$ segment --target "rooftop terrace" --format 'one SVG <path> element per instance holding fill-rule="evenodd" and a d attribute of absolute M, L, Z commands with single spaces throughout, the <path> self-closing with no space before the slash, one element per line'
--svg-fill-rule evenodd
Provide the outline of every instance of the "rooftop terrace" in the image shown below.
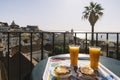
<path fill-rule="evenodd" d="M 55 55 L 69 53 L 68 46 L 71 42 L 72 43 L 80 45 L 80 53 L 88 54 L 88 47 L 91 46 L 91 33 L 89 32 L 72 32 L 74 33 L 68 32 L 0 32 L 1 35 L 0 40 L 1 47 L 0 48 L 0 60 L 2 64 L 3 64 L 5 69 L 4 69 L 3 73 L 5 73 L 5 74 L 8 79 L 9 80 L 29 80 L 31 72 L 33 68 L 38 62 L 47 57 Z M 112 32 L 95 32 L 94 35 L 95 36 L 94 41 L 94 45 L 102 47 L 101 48 L 101 55 L 103 56 L 110 57 L 115 59 L 120 60 L 120 33 Z M 21 34 L 26 33 L 30 35 L 23 35 Z M 114 35 L 113 39 L 109 37 L 111 37 L 111 35 Z M 6 77 L 4 76 L 2 75 L 2 77 Z"/>

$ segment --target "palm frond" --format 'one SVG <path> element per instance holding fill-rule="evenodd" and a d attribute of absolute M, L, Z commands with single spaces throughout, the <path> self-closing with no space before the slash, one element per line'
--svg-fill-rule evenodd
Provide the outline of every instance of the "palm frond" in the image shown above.
<path fill-rule="evenodd" d="M 86 9 L 85 11 L 81 12 L 84 14 L 87 13 Z"/>
<path fill-rule="evenodd" d="M 95 8 L 97 10 L 104 10 L 101 6 L 101 4 L 97 4 Z"/>
<path fill-rule="evenodd" d="M 83 8 L 87 9 L 85 10 L 90 10 L 88 6 L 87 6 Z"/>
<path fill-rule="evenodd" d="M 84 19 L 88 19 L 89 15 L 89 13 L 84 14 L 82 17 Z"/>
<path fill-rule="evenodd" d="M 101 16 L 103 15 L 103 12 L 99 12 L 98 15 Z"/>
<path fill-rule="evenodd" d="M 90 7 L 93 8 L 95 7 L 96 3 L 92 2 L 90 2 Z"/>

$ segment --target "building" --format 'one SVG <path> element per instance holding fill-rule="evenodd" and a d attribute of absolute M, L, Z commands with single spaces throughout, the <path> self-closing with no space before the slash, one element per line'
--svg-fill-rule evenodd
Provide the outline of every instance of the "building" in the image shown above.
<path fill-rule="evenodd" d="M 72 29 L 71 32 L 67 32 L 69 31 L 65 32 L 65 36 L 64 33 L 59 33 L 55 34 L 55 44 L 63 44 L 64 42 L 63 43 L 64 39 L 64 35 L 65 37 L 66 44 L 72 43 L 71 42 L 74 40 L 73 31 Z"/>
<path fill-rule="evenodd" d="M 8 23 L 4 22 L 0 22 L 0 31 L 5 32 L 6 30 L 7 32 L 9 28 Z"/>
<path fill-rule="evenodd" d="M 27 25 L 26 30 L 29 31 L 39 31 L 39 30 L 38 26 L 31 25 Z"/>
<path fill-rule="evenodd" d="M 13 31 L 18 32 L 23 30 L 18 26 L 20 25 L 15 24 L 15 22 L 13 20 L 10 26 L 9 31 Z"/>

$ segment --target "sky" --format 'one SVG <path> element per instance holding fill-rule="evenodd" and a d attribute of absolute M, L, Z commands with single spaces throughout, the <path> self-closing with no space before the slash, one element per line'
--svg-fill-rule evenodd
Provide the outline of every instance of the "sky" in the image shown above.
<path fill-rule="evenodd" d="M 89 4 L 91 1 L 99 3 L 104 9 L 103 11 L 104 15 L 96 22 L 95 27 L 95 32 L 120 32 L 120 8 L 120 0 L 1 0 L 0 3 L 0 22 L 6 22 L 10 25 L 13 20 L 14 20 L 16 24 L 17 24 L 21 27 L 25 27 L 28 25 L 38 25 L 40 30 L 49 31 L 69 31 L 72 29 L 75 31 L 89 32 L 91 31 L 91 27 L 88 21 L 82 19 L 82 12 L 84 11 L 84 7 L 89 5 Z"/>

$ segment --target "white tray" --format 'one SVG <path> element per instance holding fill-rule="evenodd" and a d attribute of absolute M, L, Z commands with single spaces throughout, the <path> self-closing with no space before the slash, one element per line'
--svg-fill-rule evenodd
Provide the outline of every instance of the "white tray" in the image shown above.
<path fill-rule="evenodd" d="M 53 71 L 55 66 L 62 65 L 70 66 L 70 63 L 69 65 L 70 61 L 69 57 L 62 56 L 62 57 L 57 56 L 55 57 L 50 57 L 48 58 L 48 62 L 47 62 L 45 70 L 43 76 L 43 80 L 48 80 L 48 77 L 51 71 Z M 107 78 L 107 77 L 111 77 L 112 79 L 109 80 L 120 80 L 120 78 L 108 69 L 100 63 L 99 64 L 99 71 L 102 77 Z M 80 57 L 78 62 L 79 66 L 84 65 L 89 65 L 89 56 L 85 57 L 87 56 L 83 56 L 81 57 Z M 103 79 L 99 78 L 101 79 L 98 80 L 105 80 Z M 110 79 L 105 79 L 107 80 L 108 80 Z"/>

